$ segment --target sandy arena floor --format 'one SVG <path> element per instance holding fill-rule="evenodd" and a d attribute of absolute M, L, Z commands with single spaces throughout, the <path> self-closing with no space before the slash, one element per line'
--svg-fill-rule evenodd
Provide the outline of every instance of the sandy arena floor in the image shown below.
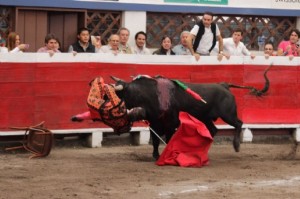
<path fill-rule="evenodd" d="M 263 198 L 281 199 L 286 198 L 300 198 L 300 150 L 298 145 L 297 154 L 291 158 L 287 155 L 291 152 L 293 144 L 247 144 L 243 143 L 241 147 L 241 153 L 235 153 L 230 144 L 213 144 L 209 153 L 210 165 L 200 168 L 184 168 L 173 166 L 156 166 L 151 158 L 152 146 L 148 145 L 140 146 L 120 146 L 96 148 L 87 148 L 78 146 L 68 147 L 55 147 L 47 158 L 28 160 L 29 153 L 19 152 L 0 152 L 0 179 L 1 183 L 0 190 L 0 199 L 77 199 L 92 199 L 96 198 L 111 199 L 161 199 L 170 198 L 174 199 L 225 198 Z"/>

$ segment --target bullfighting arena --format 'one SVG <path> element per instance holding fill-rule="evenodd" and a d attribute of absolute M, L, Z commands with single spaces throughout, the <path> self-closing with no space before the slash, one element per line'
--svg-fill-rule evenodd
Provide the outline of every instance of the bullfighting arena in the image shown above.
<path fill-rule="evenodd" d="M 28 159 L 30 153 L 19 151 L 7 152 L 1 149 L 0 159 L 1 199 L 46 198 L 44 199 L 89 198 L 118 199 L 122 198 L 139 199 L 190 198 L 188 199 L 211 198 L 298 198 L 300 194 L 300 154 L 299 146 L 294 157 L 288 155 L 295 149 L 292 143 L 277 144 L 245 143 L 241 144 L 241 152 L 235 153 L 230 143 L 214 142 L 211 147 L 209 153 L 210 164 L 201 168 L 184 168 L 176 166 L 156 166 L 152 160 L 152 145 L 132 146 L 128 145 L 108 146 L 97 148 L 88 148 L 81 145 L 59 145 L 54 147 L 48 157 L 39 159 Z M 161 146 L 160 151 L 165 147 Z"/>
<path fill-rule="evenodd" d="M 133 146 L 128 144 L 108 145 L 96 148 L 89 148 L 79 143 L 62 143 L 55 140 L 55 144 L 49 156 L 39 159 L 28 159 L 30 153 L 21 151 L 4 151 L 0 144 L 0 199 L 139 199 L 163 199 L 236 198 L 275 199 L 300 198 L 300 146 L 295 150 L 293 141 L 260 143 L 253 139 L 253 143 L 242 143 L 239 153 L 235 153 L 231 143 L 214 141 L 209 151 L 209 165 L 199 168 L 189 168 L 174 166 L 157 166 L 152 158 L 152 145 Z M 164 59 L 163 63 L 150 62 L 154 59 L 145 57 L 142 63 L 139 56 L 134 56 L 130 59 L 125 55 L 97 57 L 96 53 L 92 55 L 79 55 L 75 57 L 70 53 L 62 53 L 51 57 L 46 53 L 39 55 L 30 52 L 24 56 L 12 55 L 1 55 L 1 76 L 0 80 L 2 96 L 0 130 L 7 134 L 8 128 L 12 126 L 26 126 L 44 121 L 50 130 L 61 130 L 105 128 L 104 124 L 88 122 L 75 123 L 70 120 L 72 115 L 86 111 L 86 101 L 89 88 L 88 84 L 96 75 L 101 75 L 110 84 L 110 74 L 129 81 L 132 75 L 145 74 L 152 76 L 159 74 L 172 79 L 176 79 L 186 82 L 231 82 L 241 85 L 252 85 L 260 88 L 264 85 L 263 72 L 270 65 L 275 65 L 269 72 L 271 86 L 267 95 L 260 98 L 249 95 L 247 91 L 232 89 L 237 102 L 238 112 L 245 125 L 252 125 L 254 138 L 260 135 L 270 135 L 274 132 L 279 137 L 295 134 L 299 141 L 300 108 L 299 104 L 300 96 L 300 75 L 299 58 L 288 61 L 287 57 L 274 57 L 267 60 L 262 55 L 252 60 L 251 58 L 237 57 L 230 61 L 212 62 L 209 57 L 203 57 L 199 63 L 190 60 L 189 56 Z M 164 146 L 160 146 L 161 153 Z M 294 151 L 294 156 L 289 155 Z"/>

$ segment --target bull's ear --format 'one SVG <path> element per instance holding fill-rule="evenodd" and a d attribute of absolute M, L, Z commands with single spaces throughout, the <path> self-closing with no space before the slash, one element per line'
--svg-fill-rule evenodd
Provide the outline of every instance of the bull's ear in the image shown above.
<path fill-rule="evenodd" d="M 116 82 L 121 82 L 119 81 L 124 82 L 125 82 L 125 81 L 121 79 L 114 76 L 110 76 L 111 78 L 112 79 Z"/>

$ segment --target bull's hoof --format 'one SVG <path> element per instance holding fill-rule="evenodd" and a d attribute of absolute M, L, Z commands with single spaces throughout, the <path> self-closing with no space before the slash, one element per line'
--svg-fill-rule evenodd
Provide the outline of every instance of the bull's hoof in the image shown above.
<path fill-rule="evenodd" d="M 82 122 L 83 120 L 83 119 L 75 117 L 77 116 L 72 116 L 71 121 L 74 122 Z"/>
<path fill-rule="evenodd" d="M 158 154 L 153 154 L 153 157 L 156 162 L 159 158 L 161 156 Z"/>
<path fill-rule="evenodd" d="M 233 145 L 235 152 L 239 152 L 240 150 L 240 142 L 237 142 L 233 141 Z"/>

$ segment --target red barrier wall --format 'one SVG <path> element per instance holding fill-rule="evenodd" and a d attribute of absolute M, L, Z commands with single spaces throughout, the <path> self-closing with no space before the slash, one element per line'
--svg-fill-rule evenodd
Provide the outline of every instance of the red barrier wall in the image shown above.
<path fill-rule="evenodd" d="M 113 75 L 126 80 L 130 81 L 130 76 L 140 74 L 159 75 L 188 82 L 220 82 L 224 81 L 242 85 L 249 85 L 262 88 L 264 83 L 263 73 L 267 65 L 238 64 L 232 65 L 182 65 L 150 64 L 124 64 L 91 62 L 57 63 L 14 63 L 4 62 L 0 64 L 0 91 L 1 95 L 0 106 L 1 113 L 0 122 L 0 129 L 4 130 L 11 126 L 25 126 L 45 121 L 48 128 L 55 129 L 68 129 L 100 127 L 107 127 L 100 123 L 87 122 L 79 123 L 72 123 L 69 118 L 75 114 L 86 110 L 86 100 L 89 89 L 88 82 L 97 76 L 102 76 L 107 83 L 112 82 L 109 76 Z M 249 95 L 247 91 L 238 89 L 231 89 L 237 100 L 239 117 L 246 123 L 275 123 L 279 124 L 292 123 L 299 123 L 300 119 L 299 115 L 300 111 L 299 107 L 300 83 L 299 66 L 273 66 L 269 72 L 268 75 L 271 82 L 271 86 L 267 96 L 260 98 Z"/>

